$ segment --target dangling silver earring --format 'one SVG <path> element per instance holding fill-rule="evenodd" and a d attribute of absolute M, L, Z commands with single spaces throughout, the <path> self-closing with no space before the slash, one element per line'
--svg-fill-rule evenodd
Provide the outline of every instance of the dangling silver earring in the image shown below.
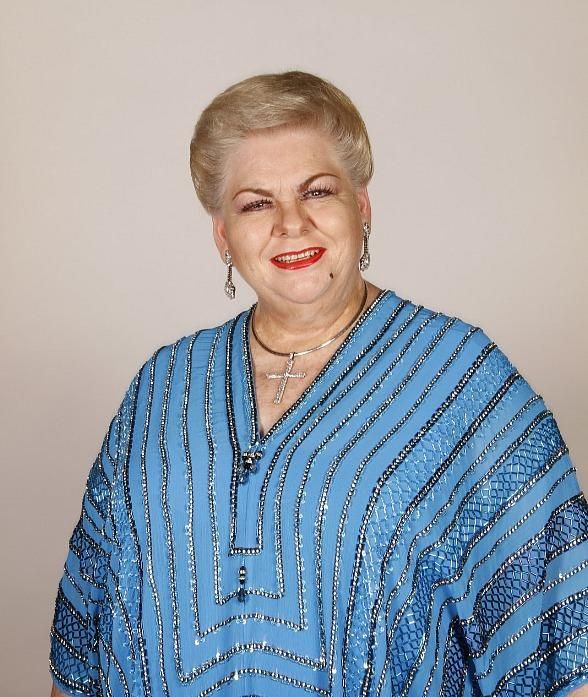
<path fill-rule="evenodd" d="M 369 223 L 365 222 L 363 224 L 363 249 L 361 257 L 359 263 L 359 268 L 362 272 L 368 269 L 370 262 L 370 256 L 368 243 L 370 234 L 370 227 Z"/>
<path fill-rule="evenodd" d="M 235 298 L 236 290 L 235 286 L 232 280 L 232 258 L 230 253 L 228 249 L 224 253 L 224 261 L 227 267 L 227 274 L 226 281 L 224 287 L 224 291 L 228 298 L 233 299 Z"/>

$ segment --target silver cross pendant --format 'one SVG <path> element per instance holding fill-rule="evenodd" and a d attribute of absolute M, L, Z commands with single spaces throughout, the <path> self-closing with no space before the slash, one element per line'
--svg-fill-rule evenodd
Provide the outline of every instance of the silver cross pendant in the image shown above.
<path fill-rule="evenodd" d="M 305 378 L 306 372 L 292 373 L 292 370 L 295 358 L 295 353 L 290 353 L 288 357 L 284 371 L 280 374 L 276 373 L 266 373 L 266 377 L 270 379 L 280 379 L 276 395 L 273 401 L 274 404 L 279 404 L 282 399 L 287 383 L 290 378 Z"/>

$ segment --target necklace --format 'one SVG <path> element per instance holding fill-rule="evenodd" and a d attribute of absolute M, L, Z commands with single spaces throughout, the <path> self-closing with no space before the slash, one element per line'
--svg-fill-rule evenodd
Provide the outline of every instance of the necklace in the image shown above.
<path fill-rule="evenodd" d="M 273 400 L 273 404 L 280 404 L 289 379 L 294 378 L 300 379 L 306 377 L 306 372 L 292 372 L 294 364 L 296 358 L 319 350 L 331 344 L 352 326 L 356 322 L 363 311 L 367 298 L 368 291 L 366 282 L 364 280 L 364 289 L 363 298 L 359 308 L 350 321 L 332 337 L 318 345 L 311 348 L 300 351 L 282 352 L 272 349 L 263 342 L 259 337 L 254 326 L 254 318 L 257 305 L 255 305 L 251 319 L 251 328 L 253 335 L 260 346 L 270 353 L 287 358 L 285 367 L 282 373 L 266 373 L 266 378 L 279 380 L 277 392 Z"/>

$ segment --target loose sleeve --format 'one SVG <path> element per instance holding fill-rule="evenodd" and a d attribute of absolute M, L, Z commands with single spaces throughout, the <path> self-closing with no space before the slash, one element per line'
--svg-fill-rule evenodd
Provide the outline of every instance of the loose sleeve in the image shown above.
<path fill-rule="evenodd" d="M 121 432 L 125 426 L 125 416 L 132 387 L 127 392 L 121 406 L 111 422 L 97 457 L 90 470 L 83 497 L 80 516 L 69 541 L 69 547 L 62 577 L 58 588 L 50 637 L 50 668 L 54 682 L 64 694 L 79 695 L 101 695 L 99 661 L 101 625 L 105 620 L 101 612 L 105 598 L 114 533 L 111 515 L 111 495 L 112 485 L 120 458 Z"/>
<path fill-rule="evenodd" d="M 508 416 L 494 429 L 493 448 L 486 441 L 479 449 L 484 476 L 476 485 L 477 514 L 484 524 L 472 563 L 460 619 L 454 636 L 464 647 L 475 687 L 474 692 L 496 697 L 564 696 L 588 681 L 588 504 L 579 484 L 574 466 L 553 414 L 520 376 L 515 377 L 517 387 Z"/>

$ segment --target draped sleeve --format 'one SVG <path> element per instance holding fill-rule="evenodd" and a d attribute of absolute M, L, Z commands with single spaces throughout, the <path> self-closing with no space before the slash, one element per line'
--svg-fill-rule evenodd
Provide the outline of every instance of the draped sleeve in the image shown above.
<path fill-rule="evenodd" d="M 111 421 L 98 454 L 90 469 L 83 496 L 80 516 L 70 538 L 67 556 L 56 597 L 54 616 L 50 634 L 50 668 L 54 682 L 63 693 L 74 695 L 102 695 L 99 668 L 100 662 L 101 638 L 109 621 L 105 599 L 110 563 L 116 532 L 113 527 L 111 505 L 112 485 L 124 455 L 124 435 L 128 430 L 129 411 L 136 382 L 136 377 L 127 391 L 117 412 Z"/>
<path fill-rule="evenodd" d="M 517 388 L 502 397 L 503 403 L 474 441 L 475 466 L 470 483 L 470 491 L 464 502 L 461 534 L 472 553 L 465 566 L 467 571 L 461 579 L 456 613 L 446 650 L 444 685 L 450 695 L 452 685 L 460 695 L 469 683 L 473 693 L 500 697 L 561 696 L 588 682 L 588 504 L 579 484 L 574 466 L 553 414 L 543 401 L 513 367 L 512 379 Z M 509 362 L 497 347 L 501 361 Z"/>

